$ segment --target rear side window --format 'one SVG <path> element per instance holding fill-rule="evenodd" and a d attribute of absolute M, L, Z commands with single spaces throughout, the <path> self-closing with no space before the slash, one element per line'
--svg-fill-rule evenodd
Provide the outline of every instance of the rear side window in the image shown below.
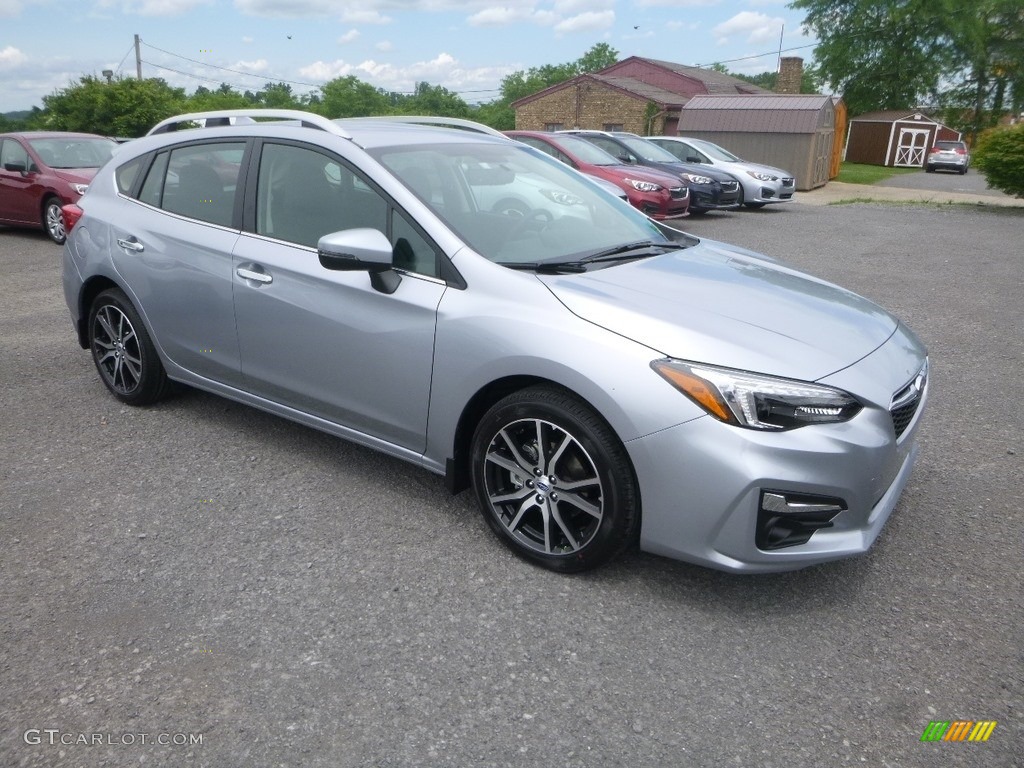
<path fill-rule="evenodd" d="M 140 198 L 173 213 L 222 226 L 231 226 L 240 167 L 245 148 L 245 143 L 220 142 L 182 147 L 171 151 L 167 160 L 166 173 L 160 173 L 157 162 L 148 176 Z M 162 175 L 163 184 L 162 195 L 158 190 Z"/>
<path fill-rule="evenodd" d="M 119 191 L 123 194 L 129 194 L 135 183 L 136 179 L 143 164 L 144 157 L 139 157 L 119 167 L 115 173 L 116 184 Z"/>

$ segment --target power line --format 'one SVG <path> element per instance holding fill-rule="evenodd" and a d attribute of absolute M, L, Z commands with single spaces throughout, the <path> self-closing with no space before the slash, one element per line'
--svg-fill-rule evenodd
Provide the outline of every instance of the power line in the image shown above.
<path fill-rule="evenodd" d="M 208 62 L 203 62 L 178 54 L 165 50 L 142 41 L 143 45 L 168 55 L 176 57 L 199 65 L 216 69 L 248 77 L 253 77 L 273 82 L 281 82 L 293 85 L 299 85 L 309 87 L 319 88 L 322 84 L 312 83 L 300 81 L 292 81 L 280 78 L 266 76 L 219 66 Z"/>
<path fill-rule="evenodd" d="M 131 53 L 135 45 L 130 46 L 130 47 L 117 66 L 114 71 L 119 72 L 125 60 Z"/>
<path fill-rule="evenodd" d="M 699 68 L 704 68 L 712 66 L 715 64 L 723 64 L 762 58 L 768 56 L 777 56 L 781 53 L 786 53 L 807 48 L 812 48 L 817 47 L 820 43 L 813 43 L 800 46 L 790 47 L 790 48 L 774 50 L 766 53 L 725 60 L 719 60 L 707 64 L 695 65 Z"/>

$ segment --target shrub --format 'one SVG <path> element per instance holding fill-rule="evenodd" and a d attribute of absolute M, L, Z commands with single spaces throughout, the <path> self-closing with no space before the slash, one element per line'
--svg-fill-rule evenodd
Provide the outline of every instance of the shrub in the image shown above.
<path fill-rule="evenodd" d="M 982 135 L 973 151 L 972 164 L 985 176 L 988 186 L 1018 197 L 1024 197 L 1024 122 L 1011 127 L 993 129 Z"/>

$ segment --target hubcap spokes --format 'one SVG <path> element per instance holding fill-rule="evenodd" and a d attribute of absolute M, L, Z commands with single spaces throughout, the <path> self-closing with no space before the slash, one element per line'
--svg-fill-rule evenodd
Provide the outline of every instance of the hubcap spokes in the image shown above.
<path fill-rule="evenodd" d="M 98 365 L 106 380 L 114 390 L 122 394 L 129 394 L 138 387 L 142 374 L 141 352 L 135 331 L 128 317 L 116 307 L 111 305 L 106 305 L 97 312 L 94 322 L 93 351 Z"/>
<path fill-rule="evenodd" d="M 65 231 L 63 218 L 61 210 L 58 206 L 47 206 L 47 226 L 52 237 L 59 239 L 65 237 Z"/>
<path fill-rule="evenodd" d="M 492 511 L 512 536 L 532 550 L 546 554 L 572 554 L 586 545 L 597 532 L 603 517 L 603 488 L 594 462 L 578 440 L 558 425 L 539 419 L 525 419 L 508 424 L 494 435 L 487 449 L 484 471 L 485 488 Z"/>

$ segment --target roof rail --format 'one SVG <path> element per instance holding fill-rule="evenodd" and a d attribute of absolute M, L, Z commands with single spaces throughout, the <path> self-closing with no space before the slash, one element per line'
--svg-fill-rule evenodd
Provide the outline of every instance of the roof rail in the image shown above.
<path fill-rule="evenodd" d="M 254 109 L 238 109 L 220 110 L 183 114 L 163 120 L 151 129 L 146 135 L 160 134 L 178 130 L 179 124 L 216 119 L 245 118 L 265 118 L 296 121 L 302 126 L 320 129 L 343 138 L 352 139 L 350 135 L 334 122 L 320 115 L 300 110 L 252 108 Z"/>
<path fill-rule="evenodd" d="M 484 124 L 466 119 L 453 117 L 402 115 L 377 116 L 348 118 L 342 118 L 339 122 L 343 123 L 364 121 L 371 122 L 381 122 L 402 123 L 453 128 L 495 136 L 507 139 L 505 135 L 493 128 Z"/>

